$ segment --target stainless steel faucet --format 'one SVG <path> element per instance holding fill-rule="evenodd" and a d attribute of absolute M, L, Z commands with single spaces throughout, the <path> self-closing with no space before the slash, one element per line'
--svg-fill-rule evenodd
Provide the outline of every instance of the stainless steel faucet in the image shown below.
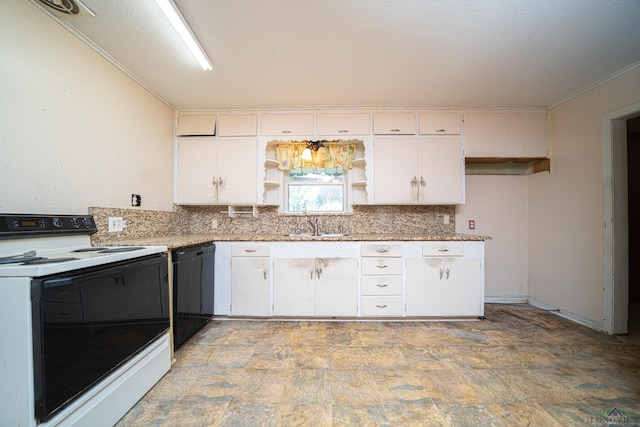
<path fill-rule="evenodd" d="M 312 220 L 307 221 L 308 223 L 311 227 L 313 231 L 313 236 L 319 236 L 318 221 L 317 217 L 315 220 L 315 222 L 311 221 Z"/>

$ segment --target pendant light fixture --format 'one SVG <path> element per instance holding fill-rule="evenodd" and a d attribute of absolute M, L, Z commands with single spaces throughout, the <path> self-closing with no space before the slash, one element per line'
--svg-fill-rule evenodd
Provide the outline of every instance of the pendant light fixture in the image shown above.
<path fill-rule="evenodd" d="M 318 151 L 321 147 L 323 148 L 325 147 L 322 141 L 306 141 L 306 147 L 303 152 L 301 156 L 302 159 L 306 161 L 311 161 L 312 159 L 312 154 L 311 150 L 318 152 Z"/>

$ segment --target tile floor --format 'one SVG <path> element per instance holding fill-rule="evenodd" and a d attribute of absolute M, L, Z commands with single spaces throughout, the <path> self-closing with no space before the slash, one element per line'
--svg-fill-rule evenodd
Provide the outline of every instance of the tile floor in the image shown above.
<path fill-rule="evenodd" d="M 603 412 L 615 408 L 633 415 L 640 414 L 640 345 L 600 333 L 528 305 L 486 305 L 486 320 L 458 322 L 337 322 L 217 320 L 211 322 L 175 353 L 176 361 L 170 372 L 133 408 L 120 421 L 117 426 L 488 426 L 597 426 Z"/>

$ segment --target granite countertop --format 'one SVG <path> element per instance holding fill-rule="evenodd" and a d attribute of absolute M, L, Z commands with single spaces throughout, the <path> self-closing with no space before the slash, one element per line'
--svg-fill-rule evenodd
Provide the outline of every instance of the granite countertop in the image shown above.
<path fill-rule="evenodd" d="M 342 236 L 287 236 L 280 234 L 192 234 L 170 235 L 158 237 L 151 237 L 120 240 L 99 241 L 91 242 L 95 245 L 106 246 L 167 246 L 169 250 L 189 246 L 210 242 L 231 241 L 242 241 L 285 242 L 290 241 L 294 242 L 307 241 L 483 241 L 492 239 L 487 236 L 460 234 L 442 234 L 438 235 L 418 234 L 349 234 Z"/>

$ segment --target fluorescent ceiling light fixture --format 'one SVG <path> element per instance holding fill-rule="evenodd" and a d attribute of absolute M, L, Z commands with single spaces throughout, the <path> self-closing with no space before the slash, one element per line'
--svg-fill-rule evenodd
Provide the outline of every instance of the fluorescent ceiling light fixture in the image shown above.
<path fill-rule="evenodd" d="M 212 65 L 207 55 L 188 25 L 184 18 L 175 4 L 173 0 L 155 0 L 157 4 L 185 43 L 193 55 L 205 71 L 212 70 Z"/>

